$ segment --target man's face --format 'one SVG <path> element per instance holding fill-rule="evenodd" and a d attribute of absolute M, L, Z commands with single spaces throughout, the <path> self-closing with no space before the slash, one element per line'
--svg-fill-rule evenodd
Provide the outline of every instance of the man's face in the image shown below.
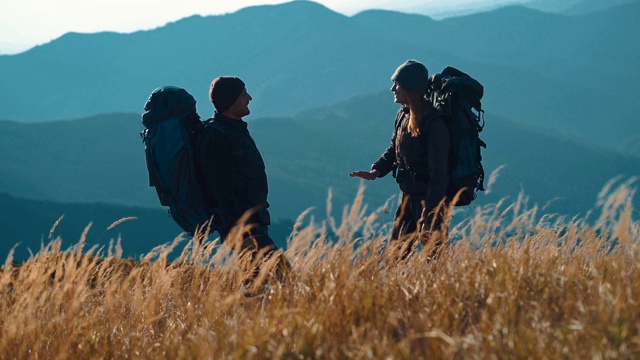
<path fill-rule="evenodd" d="M 234 103 L 228 111 L 227 109 L 227 113 L 231 114 L 238 118 L 241 118 L 250 114 L 249 103 L 252 99 L 251 95 L 247 91 L 245 87 Z"/>
<path fill-rule="evenodd" d="M 406 91 L 401 85 L 396 82 L 395 81 L 390 91 L 394 93 L 394 102 L 401 104 L 406 105 L 408 104 L 408 100 Z"/>

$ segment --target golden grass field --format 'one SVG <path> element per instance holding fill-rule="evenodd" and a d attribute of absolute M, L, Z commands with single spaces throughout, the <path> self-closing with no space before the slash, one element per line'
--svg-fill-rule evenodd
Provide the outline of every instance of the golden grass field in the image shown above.
<path fill-rule="evenodd" d="M 246 276 L 240 260 L 215 241 L 204 245 L 191 241 L 177 261 L 169 262 L 167 257 L 177 243 L 160 247 L 141 260 L 122 259 L 119 243 L 104 251 L 83 248 L 82 240 L 73 249 L 63 250 L 55 240 L 19 267 L 8 259 L 0 274 L 0 359 L 471 359 L 640 359 L 640 225 L 633 217 L 631 183 L 605 186 L 591 220 L 544 215 L 538 206 L 527 207 L 522 197 L 509 206 L 504 202 L 471 210 L 468 219 L 450 230 L 457 239 L 439 260 L 430 260 L 423 250 L 401 262 L 386 245 L 386 234 L 375 229 L 377 213 L 367 213 L 360 194 L 338 222 L 331 219 L 318 223 L 301 215 L 291 236 L 286 253 L 294 269 L 285 284 L 271 282 L 263 293 L 248 298 L 240 285 Z M 329 231 L 340 237 L 338 242 L 327 241 Z"/>

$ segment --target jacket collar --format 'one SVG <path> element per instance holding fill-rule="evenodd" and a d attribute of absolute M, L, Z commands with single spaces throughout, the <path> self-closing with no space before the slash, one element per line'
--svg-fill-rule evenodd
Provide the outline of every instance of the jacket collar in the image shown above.
<path fill-rule="evenodd" d="M 223 115 L 216 113 L 214 116 L 213 121 L 223 123 L 235 127 L 242 129 L 247 129 L 248 125 L 244 120 L 239 120 L 233 119 Z"/>

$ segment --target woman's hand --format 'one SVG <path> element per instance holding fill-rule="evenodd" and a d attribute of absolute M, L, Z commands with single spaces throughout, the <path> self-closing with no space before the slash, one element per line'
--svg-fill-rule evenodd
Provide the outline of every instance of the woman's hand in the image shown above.
<path fill-rule="evenodd" d="M 374 180 L 379 177 L 379 175 L 378 171 L 374 169 L 375 170 L 369 171 L 358 171 L 352 172 L 348 175 L 351 177 L 358 177 L 367 180 Z"/>

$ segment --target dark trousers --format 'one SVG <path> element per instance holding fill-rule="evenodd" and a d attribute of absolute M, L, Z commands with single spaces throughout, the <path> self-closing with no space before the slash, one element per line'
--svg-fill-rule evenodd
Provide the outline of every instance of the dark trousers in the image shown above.
<path fill-rule="evenodd" d="M 401 202 L 396 212 L 391 236 L 391 240 L 397 240 L 404 236 L 415 234 L 418 229 L 418 225 L 421 219 L 423 208 L 424 195 L 414 195 L 403 193 L 402 196 Z"/>
<path fill-rule="evenodd" d="M 268 230 L 267 226 L 257 224 L 248 231 L 242 234 L 243 240 L 242 238 L 241 250 L 260 251 L 266 248 L 269 253 L 279 249 L 270 236 Z M 222 241 L 226 242 L 230 232 L 223 231 L 219 231 Z"/>
<path fill-rule="evenodd" d="M 242 234 L 242 239 L 239 250 L 239 255 L 249 254 L 249 259 L 251 263 L 256 259 L 260 252 L 264 251 L 264 260 L 268 259 L 279 249 L 268 233 L 268 227 L 260 224 L 256 224 L 247 231 Z M 280 282 L 284 281 L 291 267 L 285 256 L 281 254 L 275 269 L 274 276 Z M 235 248 L 236 244 L 229 244 L 228 240 L 229 232 L 219 231 L 222 241 Z M 249 280 L 254 279 L 259 273 L 261 269 L 260 263 L 253 270 Z"/>
<path fill-rule="evenodd" d="M 401 248 L 401 258 L 406 258 L 411 252 L 415 244 L 420 241 L 423 245 L 431 245 L 430 250 L 434 256 L 442 250 L 447 238 L 447 226 L 442 220 L 442 216 L 439 217 L 434 224 L 432 231 L 426 233 L 422 233 L 423 229 L 422 218 L 425 194 L 409 194 L 403 192 L 401 202 L 396 212 L 394 222 L 390 239 L 390 243 Z M 427 224 L 429 229 L 431 224 Z M 433 240 L 432 236 L 437 236 Z M 433 242 L 433 244 L 428 243 Z"/>

